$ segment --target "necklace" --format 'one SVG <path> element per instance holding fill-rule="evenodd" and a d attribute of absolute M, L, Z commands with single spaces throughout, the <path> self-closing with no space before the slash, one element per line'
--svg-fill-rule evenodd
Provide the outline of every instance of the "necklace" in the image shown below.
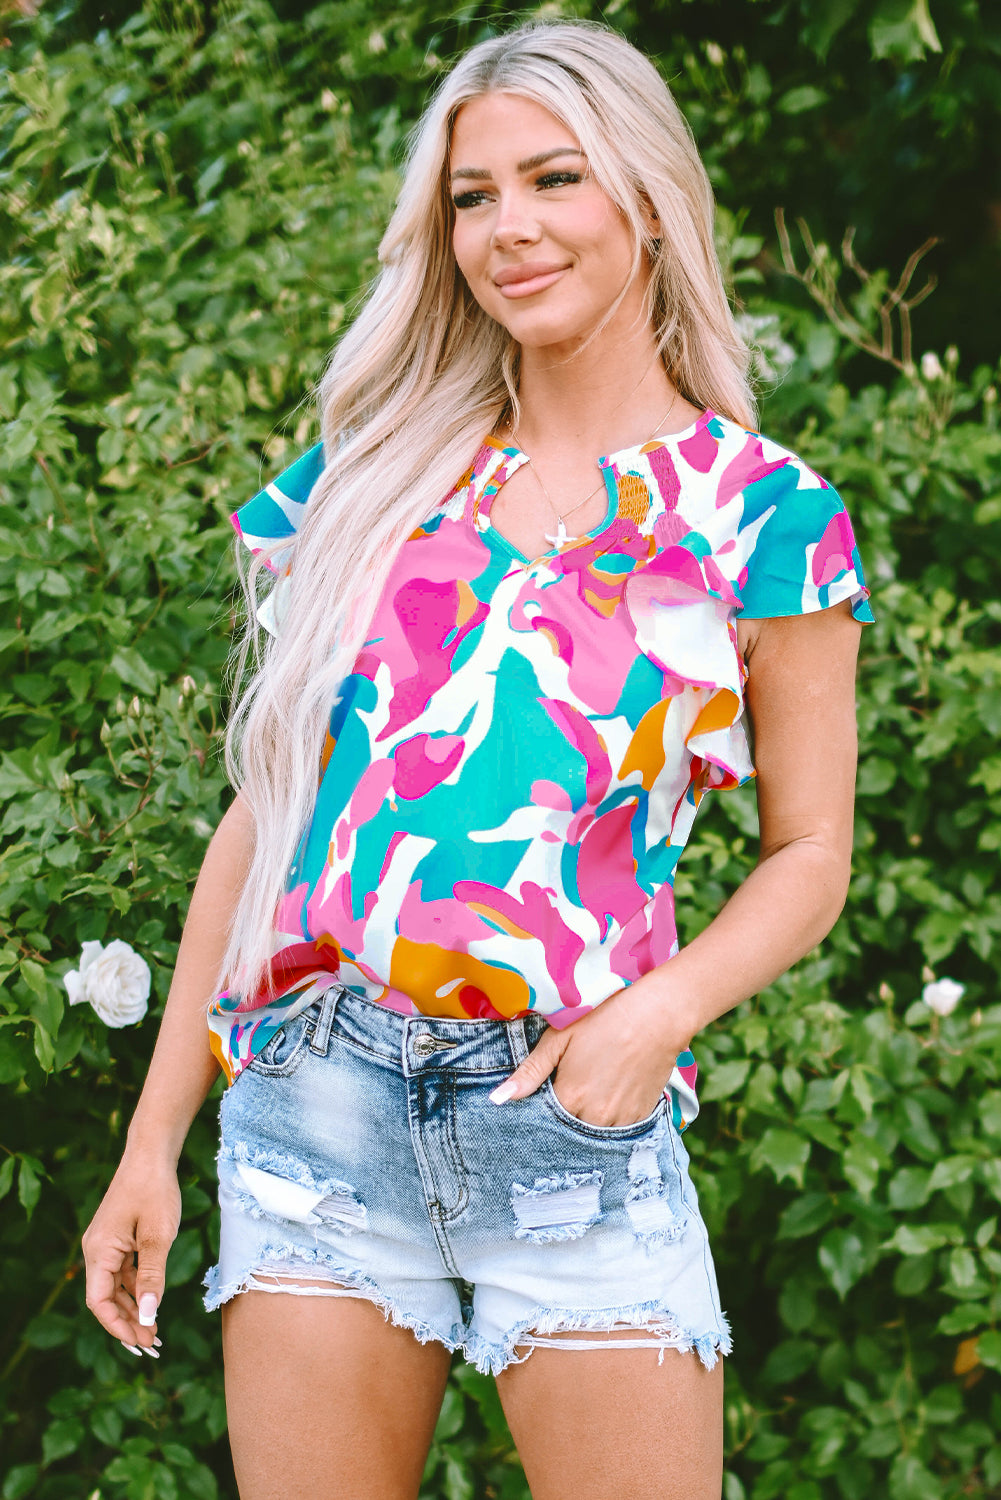
<path fill-rule="evenodd" d="M 557 520 L 557 527 L 554 534 L 544 533 L 545 538 L 554 548 L 559 549 L 570 543 L 579 540 L 578 536 L 568 533 L 565 523 L 566 519 L 583 506 L 604 485 L 604 475 L 589 493 L 561 513 L 556 507 L 530 456 L 526 454 L 534 476 Z M 670 414 L 677 399 L 678 391 L 675 387 L 670 404 L 655 428 L 653 435 L 657 435 Z M 512 441 L 516 441 L 516 432 L 511 432 Z"/>

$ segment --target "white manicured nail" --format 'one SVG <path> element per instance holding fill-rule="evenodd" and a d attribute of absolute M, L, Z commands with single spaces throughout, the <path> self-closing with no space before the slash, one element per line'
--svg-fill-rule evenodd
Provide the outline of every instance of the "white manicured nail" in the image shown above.
<path fill-rule="evenodd" d="M 157 1360 L 161 1357 L 159 1354 L 154 1348 L 143 1346 L 139 1346 L 144 1354 Z"/>
<path fill-rule="evenodd" d="M 157 1311 L 157 1299 L 153 1294 L 147 1293 L 140 1298 L 138 1306 L 139 1310 L 139 1325 L 145 1327 L 150 1327 L 155 1324 Z"/>
<path fill-rule="evenodd" d="M 140 1347 L 128 1344 L 122 1341 L 122 1347 L 134 1355 L 141 1358 L 142 1356 L 142 1351 Z"/>
<path fill-rule="evenodd" d="M 517 1084 L 513 1079 L 509 1078 L 496 1087 L 488 1096 L 491 1101 L 499 1105 L 505 1103 L 515 1096 L 517 1089 Z"/>
<path fill-rule="evenodd" d="M 159 1337 L 155 1337 L 153 1343 L 155 1348 L 162 1348 L 162 1342 Z"/>

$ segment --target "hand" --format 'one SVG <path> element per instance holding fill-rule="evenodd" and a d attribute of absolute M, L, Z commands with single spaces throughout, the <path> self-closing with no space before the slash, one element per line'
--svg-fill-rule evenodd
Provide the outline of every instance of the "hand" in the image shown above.
<path fill-rule="evenodd" d="M 157 1359 L 156 1314 L 164 1290 L 167 1253 L 179 1228 L 181 1205 L 176 1169 L 125 1157 L 83 1237 L 87 1288 L 86 1303 L 100 1323 L 126 1347 Z"/>
<path fill-rule="evenodd" d="M 491 1096 L 497 1104 L 533 1094 L 554 1071 L 553 1088 L 562 1107 L 582 1121 L 599 1126 L 623 1126 L 635 1123 L 653 1112 L 672 1072 L 679 1053 L 687 1048 L 690 1038 L 680 1035 L 684 1028 L 680 1016 L 672 1017 L 668 1000 L 640 990 L 640 980 L 561 1031 L 549 1026 L 528 1058 Z"/>

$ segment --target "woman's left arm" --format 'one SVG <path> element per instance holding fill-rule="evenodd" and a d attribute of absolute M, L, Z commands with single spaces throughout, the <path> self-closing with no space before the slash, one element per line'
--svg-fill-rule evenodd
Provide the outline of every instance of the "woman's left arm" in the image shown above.
<path fill-rule="evenodd" d="M 753 727 L 760 831 L 759 863 L 711 923 L 684 949 L 566 1029 L 548 1028 L 527 1061 L 493 1094 L 496 1102 L 531 1094 L 556 1067 L 555 1085 L 561 1104 L 577 1117 L 599 1125 L 626 1125 L 651 1113 L 679 1055 L 702 1028 L 775 980 L 828 933 L 843 907 L 849 880 L 856 759 L 855 670 L 860 631 L 847 602 L 812 614 L 748 622 L 740 626 L 741 646 L 748 665 L 747 702 Z"/>

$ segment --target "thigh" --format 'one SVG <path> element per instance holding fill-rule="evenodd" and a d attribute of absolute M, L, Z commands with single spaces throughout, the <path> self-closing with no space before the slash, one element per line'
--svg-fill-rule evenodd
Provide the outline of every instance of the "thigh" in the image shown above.
<path fill-rule="evenodd" d="M 534 1500 L 625 1500 L 720 1500 L 722 1483 L 723 1401 L 723 1360 L 708 1371 L 694 1351 L 598 1348 L 574 1351 L 536 1346 L 525 1360 L 508 1365 L 497 1377 L 498 1391 Z"/>
<path fill-rule="evenodd" d="M 444 1392 L 450 1361 L 449 1351 L 435 1340 L 422 1345 L 410 1331 L 390 1324 L 375 1305 L 359 1298 L 250 1291 L 237 1296 L 222 1309 L 227 1412 L 234 1465 L 241 1500 L 288 1500 L 292 1496 L 309 1496 L 311 1500 L 415 1500 Z"/>

